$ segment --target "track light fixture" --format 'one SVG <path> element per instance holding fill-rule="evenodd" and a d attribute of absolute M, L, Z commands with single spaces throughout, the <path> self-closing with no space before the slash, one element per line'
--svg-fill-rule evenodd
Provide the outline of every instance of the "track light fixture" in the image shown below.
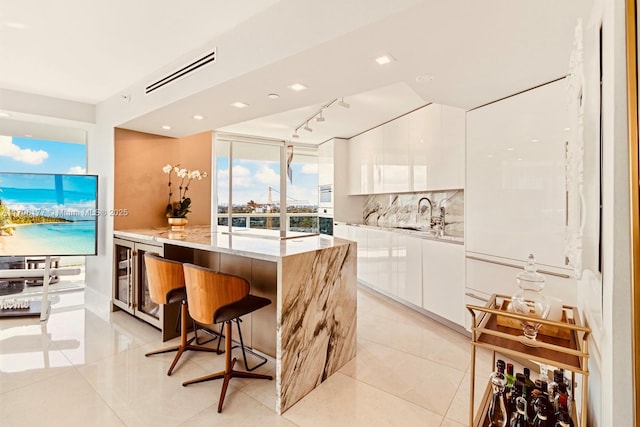
<path fill-rule="evenodd" d="M 339 100 L 336 98 L 326 104 L 322 105 L 320 109 L 314 114 L 307 119 L 294 129 L 294 131 L 291 136 L 291 138 L 299 138 L 298 131 L 301 129 L 312 133 L 313 129 L 309 126 L 309 122 L 315 119 L 316 122 L 324 122 L 325 120 L 323 113 L 324 110 L 336 104 L 344 108 L 349 109 L 350 105 L 341 98 Z"/>

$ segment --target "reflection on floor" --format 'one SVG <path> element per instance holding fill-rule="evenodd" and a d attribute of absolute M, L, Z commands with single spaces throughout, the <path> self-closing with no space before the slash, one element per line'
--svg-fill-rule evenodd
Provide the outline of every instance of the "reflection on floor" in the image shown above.
<path fill-rule="evenodd" d="M 173 343 L 162 343 L 159 331 L 123 312 L 112 313 L 109 320 L 101 318 L 83 307 L 83 292 L 63 293 L 53 307 L 49 320 L 42 323 L 36 318 L 0 319 L 0 424 L 10 426 L 34 426 L 44 422 L 48 426 L 353 426 L 464 426 L 468 424 L 470 346 L 468 338 L 363 287 L 358 291 L 358 356 L 280 417 L 275 412 L 275 381 L 252 381 L 234 379 L 230 384 L 223 412 L 219 415 L 216 410 L 221 381 L 213 381 L 182 388 L 182 381 L 223 369 L 224 357 L 210 353 L 185 354 L 170 378 L 165 374 L 173 353 L 145 358 L 144 353 Z M 476 384 L 483 391 L 490 366 L 490 357 L 483 353 Z M 275 363 L 271 361 L 257 371 L 275 375 Z"/>

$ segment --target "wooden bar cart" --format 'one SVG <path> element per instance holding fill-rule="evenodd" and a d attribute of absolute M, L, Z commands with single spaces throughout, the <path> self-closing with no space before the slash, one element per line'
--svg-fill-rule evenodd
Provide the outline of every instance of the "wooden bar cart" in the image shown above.
<path fill-rule="evenodd" d="M 588 373 L 588 341 L 591 331 L 589 327 L 581 325 L 579 314 L 576 307 L 563 305 L 562 320 L 558 321 L 541 319 L 515 313 L 507 309 L 511 297 L 503 295 L 493 295 L 486 306 L 465 305 L 471 315 L 471 372 L 469 426 L 479 427 L 488 426 L 487 413 L 491 398 L 491 387 L 488 383 L 477 413 L 474 419 L 474 410 L 476 354 L 478 348 L 485 348 L 492 351 L 494 367 L 496 360 L 496 353 L 502 354 L 515 360 L 529 361 L 561 368 L 571 373 L 571 384 L 575 386 L 576 374 L 582 376 L 581 389 L 581 408 L 578 422 L 576 402 L 572 405 L 572 417 L 580 427 L 587 426 Z M 530 346 L 531 341 L 523 335 L 519 320 L 533 320 L 542 325 L 536 340 L 536 346 Z M 571 392 L 575 396 L 575 387 Z"/>

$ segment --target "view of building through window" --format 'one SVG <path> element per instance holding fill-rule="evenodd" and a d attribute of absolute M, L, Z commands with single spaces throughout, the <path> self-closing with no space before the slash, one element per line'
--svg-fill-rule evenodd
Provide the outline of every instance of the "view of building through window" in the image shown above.
<path fill-rule="evenodd" d="M 218 139 L 216 143 L 217 192 L 217 203 L 218 225 L 228 226 L 229 205 L 231 204 L 232 220 L 232 227 L 246 228 L 280 230 L 281 196 L 281 169 L 287 174 L 286 193 L 287 230 L 314 233 L 318 231 L 317 209 L 318 205 L 318 176 L 317 149 L 304 147 L 284 147 L 280 144 L 266 144 Z M 281 149 L 286 150 L 287 165 L 281 165 Z M 231 202 L 228 196 L 231 188 Z"/>

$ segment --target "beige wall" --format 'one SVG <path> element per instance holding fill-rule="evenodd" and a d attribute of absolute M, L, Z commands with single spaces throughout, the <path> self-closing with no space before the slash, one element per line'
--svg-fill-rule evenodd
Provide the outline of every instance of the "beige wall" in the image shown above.
<path fill-rule="evenodd" d="M 206 224 L 210 223 L 211 189 L 211 147 L 212 133 L 208 132 L 178 139 L 120 129 L 115 129 L 114 161 L 114 210 L 128 209 L 128 215 L 114 217 L 114 226 L 115 230 L 168 226 L 164 214 L 168 199 L 168 175 L 163 173 L 162 167 L 167 164 L 177 164 L 191 170 L 198 169 L 202 172 L 206 172 L 210 175 L 201 181 L 192 181 L 187 194 L 192 200 L 192 211 L 188 214 L 189 224 Z M 173 175 L 173 200 L 177 200 L 179 180 Z"/>

